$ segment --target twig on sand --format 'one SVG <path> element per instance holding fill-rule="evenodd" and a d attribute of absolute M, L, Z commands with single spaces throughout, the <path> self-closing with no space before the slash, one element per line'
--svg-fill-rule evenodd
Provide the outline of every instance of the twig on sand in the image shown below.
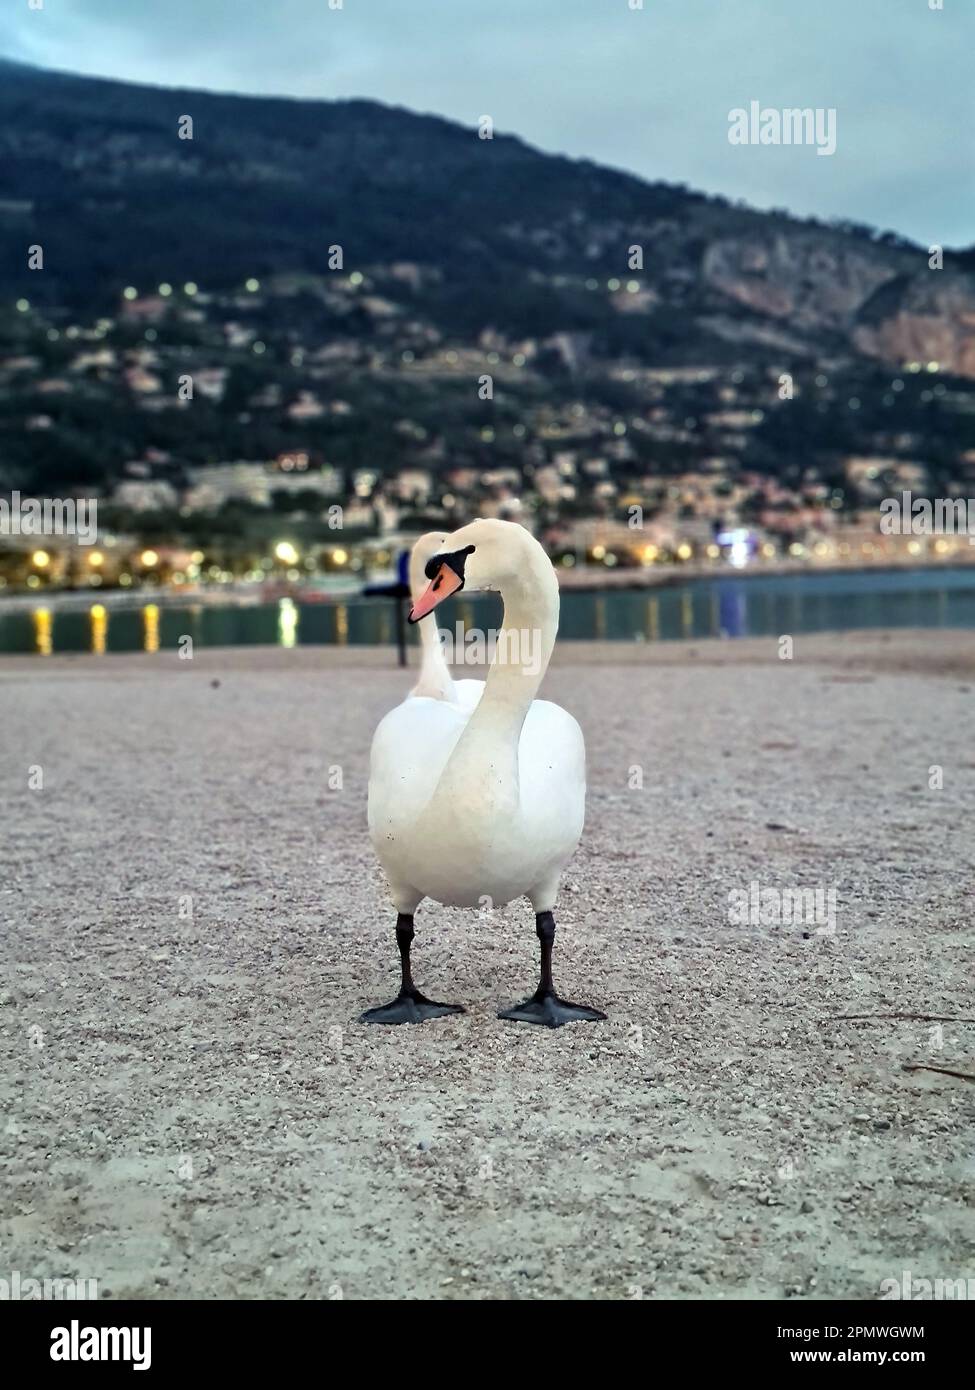
<path fill-rule="evenodd" d="M 972 1082 L 975 1082 L 975 1075 L 951 1069 L 925 1064 L 903 1064 L 902 1069 L 906 1071 L 929 1071 Z"/>
<path fill-rule="evenodd" d="M 831 1016 L 834 1021 L 865 1021 L 878 1020 L 882 1021 L 899 1020 L 927 1021 L 936 1022 L 975 1023 L 975 1018 L 961 1018 L 953 1016 L 941 1016 L 919 1013 L 899 1013 L 856 1015 L 837 1015 Z"/>

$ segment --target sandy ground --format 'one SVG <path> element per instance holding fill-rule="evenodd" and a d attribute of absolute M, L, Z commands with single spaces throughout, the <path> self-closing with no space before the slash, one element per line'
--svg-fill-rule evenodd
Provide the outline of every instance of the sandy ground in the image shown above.
<path fill-rule="evenodd" d="M 414 973 L 427 994 L 467 1005 L 468 1014 L 412 1028 L 366 1028 L 356 1015 L 394 993 L 393 921 L 364 828 L 371 729 L 407 687 L 386 653 L 313 649 L 66 658 L 12 658 L 0 663 L 2 830 L 0 1033 L 0 1275 L 97 1277 L 101 1296 L 489 1299 L 670 1297 L 877 1298 L 881 1279 L 975 1277 L 975 1084 L 909 1064 L 975 1073 L 975 1005 L 972 1000 L 975 648 L 971 633 L 898 633 L 798 639 L 791 663 L 769 642 L 561 647 L 543 690 L 581 720 L 591 759 L 588 827 L 563 887 L 555 969 L 563 994 L 604 1007 L 610 1021 L 552 1031 L 498 1022 L 494 1010 L 534 988 L 537 944 L 527 903 L 485 919 L 427 904 L 418 913 Z M 751 885 L 836 889 L 837 934 L 729 921 L 729 892 Z M 329 789 L 327 769 L 342 767 L 343 789 Z M 929 788 L 931 766 L 943 767 L 943 790 Z M 44 788 L 28 788 L 29 768 L 41 767 Z"/>

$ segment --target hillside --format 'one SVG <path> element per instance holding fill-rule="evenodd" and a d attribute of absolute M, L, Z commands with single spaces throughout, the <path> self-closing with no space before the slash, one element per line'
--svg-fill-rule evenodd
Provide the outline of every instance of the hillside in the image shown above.
<path fill-rule="evenodd" d="M 968 379 L 975 379 L 975 285 L 971 252 L 948 255 L 943 272 L 929 270 L 927 251 L 887 234 L 758 212 L 676 187 L 540 152 L 507 135 L 481 141 L 473 129 L 368 101 L 314 102 L 165 90 L 6 65 L 0 92 L 0 481 L 110 485 L 128 461 L 156 450 L 181 464 L 268 457 L 296 447 L 340 468 L 465 465 L 542 466 L 561 448 L 598 454 L 617 480 L 702 467 L 836 481 L 851 453 L 922 461 L 941 480 L 959 477 L 972 434 Z M 174 395 L 181 373 L 205 372 L 220 382 L 188 414 Z M 781 410 L 776 383 L 785 370 L 795 376 L 798 398 Z M 475 386 L 484 371 L 497 378 L 494 401 L 481 401 Z M 894 387 L 890 377 L 911 362 L 920 375 Z M 43 270 L 27 269 L 28 247 L 43 247 Z M 329 268 L 329 247 L 342 247 L 342 268 Z M 193 139 L 178 138 L 184 116 L 193 118 Z M 171 298 L 153 301 L 159 283 L 174 286 Z M 643 268 L 632 267 L 633 246 L 642 248 Z"/>
<path fill-rule="evenodd" d="M 656 351 L 678 351 L 713 338 L 782 345 L 813 352 L 849 345 L 892 361 L 918 355 L 975 376 L 975 344 L 962 316 L 975 310 L 975 288 L 969 275 L 928 271 L 926 251 L 857 228 L 835 229 L 741 209 L 676 187 L 645 182 L 592 164 L 545 155 L 501 133 L 490 141 L 447 121 L 365 101 L 312 102 L 165 90 L 46 72 L 7 63 L 0 92 L 0 231 L 6 252 L 0 263 L 0 289 L 45 303 L 108 308 L 125 284 L 191 279 L 213 287 L 279 271 L 325 271 L 328 245 L 342 245 L 347 270 L 406 260 L 434 268 L 444 276 L 429 312 L 457 332 L 493 325 L 515 333 L 604 328 L 611 351 L 638 339 Z M 627 275 L 629 245 L 645 249 L 641 280 L 655 298 L 632 331 L 601 324 L 592 303 L 552 277 Z M 30 273 L 17 242 L 44 246 L 45 274 Z M 186 114 L 193 119 L 193 139 L 178 138 L 178 122 Z"/>

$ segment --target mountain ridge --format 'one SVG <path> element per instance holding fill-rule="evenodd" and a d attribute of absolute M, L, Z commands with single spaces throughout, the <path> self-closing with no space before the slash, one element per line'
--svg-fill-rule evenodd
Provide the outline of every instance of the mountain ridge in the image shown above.
<path fill-rule="evenodd" d="M 446 469 L 448 459 L 475 469 L 557 467 L 561 451 L 614 474 L 620 487 L 655 473 L 765 473 L 801 486 L 804 474 L 846 489 L 849 459 L 924 460 L 943 488 L 962 476 L 972 460 L 968 380 L 975 379 L 975 286 L 970 253 L 946 253 L 944 271 L 929 270 L 927 250 L 891 233 L 750 209 L 711 195 L 535 149 L 512 134 L 486 140 L 452 121 L 362 99 L 313 101 L 144 86 L 7 64 L 0 88 L 0 468 L 14 481 L 54 476 L 111 486 L 129 466 L 166 454 L 176 466 L 307 453 L 352 473 L 358 467 Z M 208 392 L 186 412 L 176 389 L 186 373 L 198 374 Z M 578 490 L 586 506 L 601 505 L 596 481 Z M 43 270 L 28 269 L 30 248 L 43 250 Z M 795 384 L 796 398 L 780 396 L 783 373 Z M 193 139 L 179 139 L 179 119 L 189 116 Z M 494 377 L 497 397 L 478 393 Z"/>
<path fill-rule="evenodd" d="M 821 238 L 822 246 L 860 251 L 894 278 L 926 264 L 926 251 L 905 239 L 850 223 L 835 225 L 731 204 L 722 198 L 534 148 L 515 135 L 496 133 L 491 142 L 441 116 L 363 99 L 315 100 L 194 91 L 51 71 L 10 62 L 0 101 L 5 171 L 0 176 L 0 199 L 31 203 L 31 217 L 0 214 L 0 229 L 8 243 L 19 229 L 52 242 L 43 285 L 6 255 L 0 268 L 0 289 L 78 303 L 109 298 L 137 275 L 168 275 L 164 245 L 185 263 L 187 277 L 228 285 L 236 274 L 325 268 L 320 243 L 346 245 L 357 261 L 404 258 L 431 264 L 457 262 L 450 252 L 465 248 L 514 274 L 512 259 L 521 259 L 526 270 L 625 274 L 627 247 L 638 242 L 656 262 L 699 274 L 700 242 L 752 237 Z M 185 197 L 197 184 L 215 197 L 215 216 L 207 225 Z M 72 201 L 79 216 L 71 245 L 61 243 Z M 194 139 L 178 140 L 177 118 L 193 117 Z M 969 252 L 946 252 L 947 262 L 965 275 Z M 134 235 L 121 238 L 111 222 L 127 215 Z M 684 248 L 661 247 L 661 237 L 686 236 Z M 156 206 L 144 204 L 149 178 L 156 180 Z M 255 230 L 252 246 L 240 230 L 249 220 Z M 767 303 L 759 311 L 780 318 L 788 315 Z M 331 190 L 315 185 L 315 178 L 335 179 Z M 402 217 L 406 199 L 415 215 Z"/>

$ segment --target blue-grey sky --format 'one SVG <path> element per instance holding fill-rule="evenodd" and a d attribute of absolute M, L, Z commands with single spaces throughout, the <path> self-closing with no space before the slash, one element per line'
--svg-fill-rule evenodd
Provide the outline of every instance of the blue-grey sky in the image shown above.
<path fill-rule="evenodd" d="M 154 84 L 321 98 L 360 96 L 443 115 L 471 126 L 488 113 L 500 131 L 515 133 L 541 149 L 589 158 L 640 174 L 806 215 L 845 217 L 901 232 L 924 244 L 969 245 L 975 242 L 975 88 L 971 73 L 975 41 L 975 0 L 895 0 L 641 0 L 557 0 L 341 0 L 231 0 L 43 0 L 43 9 L 30 9 L 30 0 L 6 0 L 0 19 L 0 54 L 39 65 Z M 810 147 L 733 146 L 728 143 L 728 112 L 756 100 L 766 107 L 837 108 L 837 152 L 822 158 Z"/>

